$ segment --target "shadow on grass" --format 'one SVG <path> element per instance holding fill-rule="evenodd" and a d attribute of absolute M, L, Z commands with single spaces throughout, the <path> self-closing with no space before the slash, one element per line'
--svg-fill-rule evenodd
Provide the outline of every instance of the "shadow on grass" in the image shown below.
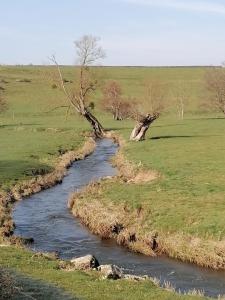
<path fill-rule="evenodd" d="M 33 154 L 30 161 L 22 160 L 1 160 L 0 158 L 0 185 L 5 182 L 12 180 L 12 179 L 16 181 L 20 179 L 21 178 L 29 177 L 33 177 L 39 175 L 43 175 L 53 171 L 53 168 L 47 164 L 41 163 L 38 161 L 39 157 L 34 155 Z"/>
<path fill-rule="evenodd" d="M 70 294 L 64 290 L 52 284 L 50 284 L 41 280 L 35 279 L 32 278 L 19 273 L 10 271 L 10 273 L 9 273 L 12 278 L 13 282 L 18 289 L 16 292 L 10 299 L 15 300 L 26 300 L 31 299 L 46 300 L 44 299 L 53 300 L 59 300 L 63 299 L 68 300 L 78 300 L 78 298 Z"/>
<path fill-rule="evenodd" d="M 200 138 L 205 137 L 209 138 L 207 137 L 218 136 L 222 136 L 220 135 L 168 135 L 166 136 L 155 136 L 150 138 L 150 140 L 168 139 L 179 138 Z"/>
<path fill-rule="evenodd" d="M 26 123 L 28 124 L 20 123 L 16 123 L 14 124 L 2 124 L 1 123 L 0 128 L 6 128 L 10 127 L 9 128 L 13 127 L 24 126 L 37 126 L 42 124 L 34 123 Z"/>
<path fill-rule="evenodd" d="M 150 127 L 155 128 L 168 127 L 183 126 L 187 126 L 187 124 L 180 123 L 176 123 L 176 124 L 161 125 L 154 125 L 154 124 Z"/>
<path fill-rule="evenodd" d="M 211 120 L 225 120 L 225 117 L 204 117 L 200 118 L 188 118 L 184 120 L 196 121 L 194 120 L 198 121 Z"/>
<path fill-rule="evenodd" d="M 119 127 L 115 128 L 106 128 L 105 131 L 107 132 L 111 131 L 126 130 L 130 130 L 130 131 L 134 128 L 132 127 Z"/>

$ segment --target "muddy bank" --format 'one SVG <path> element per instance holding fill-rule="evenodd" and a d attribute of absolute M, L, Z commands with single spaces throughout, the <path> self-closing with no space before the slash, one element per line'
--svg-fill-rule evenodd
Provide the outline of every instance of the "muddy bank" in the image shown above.
<path fill-rule="evenodd" d="M 225 270 L 225 241 L 206 240 L 196 237 L 179 233 L 167 234 L 163 232 L 158 232 L 153 228 L 147 231 L 142 228 L 149 228 L 145 221 L 145 214 L 149 213 L 143 208 L 138 208 L 132 211 L 128 209 L 124 202 L 116 206 L 107 199 L 104 199 L 104 186 L 106 182 L 104 179 L 96 183 L 91 184 L 80 192 L 72 195 L 68 202 L 68 206 L 74 215 L 94 233 L 105 239 L 114 239 L 118 244 L 126 247 L 133 251 L 151 256 L 157 256 L 164 255 L 184 261 L 196 264 L 199 266 L 210 268 L 217 270 Z M 113 160 L 114 165 L 118 168 L 119 172 L 117 178 L 112 179 L 107 179 L 107 184 L 111 182 L 122 182 L 125 184 L 142 184 L 159 178 L 161 175 L 154 171 L 143 170 L 141 166 L 136 166 L 126 160 L 123 151 L 125 144 L 123 139 L 109 132 L 107 137 L 112 138 L 119 144 L 120 149 Z"/>
<path fill-rule="evenodd" d="M 21 240 L 13 236 L 12 237 L 15 226 L 11 216 L 12 209 L 13 203 L 31 195 L 54 186 L 55 185 L 61 183 L 63 178 L 67 174 L 67 170 L 71 165 L 75 161 L 83 159 L 94 151 L 95 147 L 95 142 L 93 138 L 88 138 L 84 144 L 81 148 L 75 151 L 69 151 L 62 155 L 58 158 L 53 172 L 44 175 L 40 175 L 36 177 L 26 181 L 20 183 L 14 186 L 8 193 L 1 191 L 0 192 L 0 240 L 7 241 L 13 243 L 21 242 L 19 241 Z"/>

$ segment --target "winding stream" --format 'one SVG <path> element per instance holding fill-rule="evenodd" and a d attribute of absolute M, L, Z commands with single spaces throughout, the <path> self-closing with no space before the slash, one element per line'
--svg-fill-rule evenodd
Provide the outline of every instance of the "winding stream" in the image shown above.
<path fill-rule="evenodd" d="M 91 234 L 89 230 L 85 227 L 72 215 L 67 207 L 67 203 L 70 193 L 77 190 L 86 185 L 91 181 L 96 180 L 102 177 L 116 175 L 117 171 L 109 164 L 109 159 L 115 154 L 117 147 L 111 140 L 105 139 L 97 142 L 96 151 L 85 159 L 74 163 L 68 172 L 68 176 L 64 178 L 63 183 L 34 195 L 19 202 L 15 205 L 13 216 L 16 226 L 15 234 L 24 237 L 34 237 L 34 242 L 30 247 L 36 251 L 57 251 L 61 258 L 67 259 L 88 254 L 92 254 L 96 256 L 101 263 L 112 263 L 124 268 L 126 272 L 157 277 L 161 282 L 168 281 L 178 290 L 184 292 L 192 289 L 203 290 L 206 295 L 214 297 L 225 294 L 225 272 L 209 270 L 164 257 L 153 258 L 133 253 L 117 245 L 114 241 L 108 240 L 102 240 L 97 236 Z"/>

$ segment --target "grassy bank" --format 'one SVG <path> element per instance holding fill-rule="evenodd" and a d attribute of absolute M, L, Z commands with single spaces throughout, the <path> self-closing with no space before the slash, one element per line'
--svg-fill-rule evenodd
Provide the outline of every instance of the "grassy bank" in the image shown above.
<path fill-rule="evenodd" d="M 144 253 L 153 254 L 150 248 L 153 237 L 157 235 L 157 254 L 165 253 L 172 257 L 196 263 L 202 266 L 225 269 L 225 247 L 224 232 L 225 224 L 223 216 L 225 209 L 224 190 L 224 174 L 225 160 L 223 154 L 225 143 L 224 137 L 225 123 L 223 117 L 210 117 L 192 117 L 182 122 L 172 119 L 162 119 L 152 126 L 151 135 L 144 143 L 138 143 L 126 142 L 122 149 L 126 158 L 139 168 L 152 171 L 158 174 L 158 178 L 147 184 L 125 182 L 120 180 L 110 181 L 103 181 L 100 188 L 92 188 L 79 199 L 75 196 L 74 213 L 82 218 L 83 211 L 86 211 L 83 221 L 97 233 L 101 234 L 101 227 L 108 228 L 108 233 L 112 227 L 112 222 L 123 224 L 124 230 L 119 234 L 127 237 L 123 243 L 133 249 Z M 100 216 L 94 220 L 87 220 L 88 207 L 94 201 Z M 129 130 L 125 129 L 118 132 L 128 141 Z M 128 243 L 129 239 L 135 232 L 138 243 Z M 108 215 L 107 210 L 114 212 L 114 217 L 106 218 L 104 212 Z M 125 174 L 130 174 L 125 165 Z M 121 243 L 121 236 L 116 239 Z M 96 227 L 100 226 L 99 233 Z"/>
<path fill-rule="evenodd" d="M 138 300 L 145 299 L 170 300 L 188 299 L 186 300 L 204 299 L 197 296 L 187 296 L 179 295 L 173 292 L 167 291 L 157 287 L 149 281 L 143 282 L 137 282 L 121 280 L 116 281 L 110 280 L 102 280 L 96 272 L 85 273 L 80 271 L 67 272 L 59 269 L 57 261 L 48 259 L 40 256 L 34 255 L 26 250 L 10 247 L 0 247 L 0 266 L 8 268 L 23 274 L 23 282 L 21 279 L 21 274 L 18 278 L 18 285 L 21 284 L 24 289 L 25 294 L 27 290 L 27 284 L 30 280 L 28 287 L 33 287 L 33 294 L 36 299 L 46 299 L 46 295 L 50 295 L 48 299 L 60 299 L 60 296 L 64 295 L 64 299 L 70 298 L 65 296 L 65 291 L 76 299 L 83 299 L 98 300 L 103 298 L 107 300 L 115 299 L 119 300 L 130 299 Z M 39 288 L 47 290 L 45 295 L 40 292 Z"/>
<path fill-rule="evenodd" d="M 0 155 L 1 159 L 0 166 L 0 186 L 3 190 L 18 181 L 32 177 L 35 173 L 42 172 L 49 172 L 52 168 L 58 156 L 66 151 L 80 147 L 85 138 L 80 134 L 89 128 L 83 120 L 70 115 L 66 119 L 66 113 L 64 108 L 51 111 L 56 107 L 65 104 L 63 96 L 58 90 L 52 89 L 51 82 L 46 81 L 46 70 L 35 67 L 19 68 L 21 67 L 0 67 L 0 79 L 4 79 L 7 83 L 0 85 L 5 88 L 4 97 L 8 104 L 9 110 L 4 114 L 0 115 L 0 126 L 1 144 Z M 17 82 L 23 79 L 27 79 L 31 82 Z"/>

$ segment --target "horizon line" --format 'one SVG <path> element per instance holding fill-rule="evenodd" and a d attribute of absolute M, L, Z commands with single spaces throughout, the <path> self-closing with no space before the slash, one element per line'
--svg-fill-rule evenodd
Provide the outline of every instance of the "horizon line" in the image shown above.
<path fill-rule="evenodd" d="M 214 65 L 210 64 L 212 65 L 93 65 L 88 67 L 100 67 L 98 68 L 116 67 L 139 68 L 182 68 L 186 67 L 189 68 L 208 67 L 223 67 L 220 65 Z M 33 63 L 25 64 L 1 64 L 0 62 L 0 67 L 20 67 L 18 66 L 30 67 L 34 66 L 41 67 L 48 67 L 53 66 L 54 68 L 54 65 L 50 64 L 31 64 Z M 64 67 L 79 67 L 79 65 L 67 64 L 59 64 L 59 66 Z"/>

